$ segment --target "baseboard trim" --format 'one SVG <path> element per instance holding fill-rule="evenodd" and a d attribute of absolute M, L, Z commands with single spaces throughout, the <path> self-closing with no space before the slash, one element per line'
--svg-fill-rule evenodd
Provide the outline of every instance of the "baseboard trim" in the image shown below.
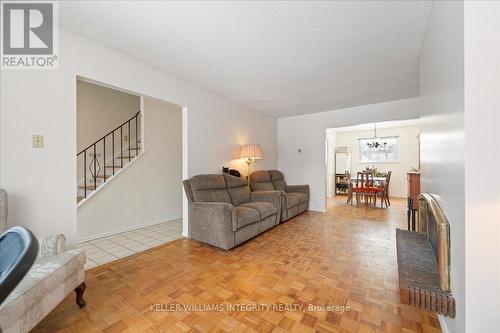
<path fill-rule="evenodd" d="M 441 330 L 444 333 L 451 333 L 451 332 L 448 328 L 446 323 L 444 319 L 445 319 L 445 316 L 439 315 L 438 313 L 437 317 L 440 324 Z"/>
<path fill-rule="evenodd" d="M 159 224 L 169 222 L 180 220 L 182 220 L 182 217 L 166 220 L 149 222 L 144 224 L 136 225 L 131 227 L 123 228 L 108 232 L 98 234 L 84 237 L 78 238 L 76 242 L 77 244 L 93 240 L 100 238 L 112 236 L 121 233 L 136 230 L 142 228 Z"/>

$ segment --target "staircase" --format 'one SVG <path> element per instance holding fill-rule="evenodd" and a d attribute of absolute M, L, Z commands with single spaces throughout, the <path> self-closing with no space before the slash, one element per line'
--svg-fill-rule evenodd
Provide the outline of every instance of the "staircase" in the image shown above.
<path fill-rule="evenodd" d="M 77 154 L 77 177 L 78 181 L 77 196 L 77 204 L 81 203 L 98 190 L 103 185 L 116 175 L 139 156 L 142 150 L 141 143 L 141 119 L 142 115 L 140 111 L 125 122 L 114 129 L 107 134 L 84 149 Z"/>

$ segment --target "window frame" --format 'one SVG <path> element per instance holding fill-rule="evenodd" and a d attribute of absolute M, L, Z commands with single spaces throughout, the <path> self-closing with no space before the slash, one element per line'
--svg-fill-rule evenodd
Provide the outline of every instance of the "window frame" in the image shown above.
<path fill-rule="evenodd" d="M 399 136 L 378 136 L 377 138 L 373 137 L 368 137 L 358 138 L 358 147 L 359 159 L 359 163 L 399 163 Z M 363 158 L 362 147 L 362 142 L 368 140 L 377 140 L 382 141 L 385 139 L 395 139 L 395 159 L 393 160 L 382 160 L 378 159 L 374 160 L 364 160 Z"/>

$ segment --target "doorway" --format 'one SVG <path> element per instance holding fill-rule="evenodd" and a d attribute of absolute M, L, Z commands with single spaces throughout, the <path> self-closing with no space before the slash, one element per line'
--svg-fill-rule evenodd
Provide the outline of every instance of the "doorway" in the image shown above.
<path fill-rule="evenodd" d="M 373 171 L 375 177 L 382 179 L 391 173 L 388 191 L 390 197 L 405 198 L 407 186 L 407 172 L 420 170 L 420 147 L 419 143 L 420 127 L 420 119 L 411 120 L 368 123 L 347 127 L 331 128 L 326 130 L 327 146 L 327 173 L 326 177 L 327 201 L 327 206 L 334 202 L 343 202 L 347 204 L 350 191 L 349 186 L 355 182 L 357 173 L 368 170 Z"/>
<path fill-rule="evenodd" d="M 79 148 L 77 160 L 83 159 L 87 162 L 77 169 L 77 178 L 78 196 L 85 190 L 88 194 L 77 204 L 77 235 L 80 246 L 86 248 L 89 259 L 87 269 L 161 244 L 182 237 L 183 221 L 183 203 L 182 180 L 185 166 L 183 159 L 185 151 L 183 123 L 186 109 L 177 104 L 87 80 L 77 81 L 77 120 L 86 119 L 84 124 L 78 122 L 78 141 L 88 133 L 93 133 L 96 138 L 88 138 L 91 149 L 81 154 Z M 82 173 L 86 175 L 83 188 L 81 178 Z M 97 124 L 104 124 L 104 118 L 107 125 L 97 129 Z M 90 147 L 86 142 L 85 149 Z"/>

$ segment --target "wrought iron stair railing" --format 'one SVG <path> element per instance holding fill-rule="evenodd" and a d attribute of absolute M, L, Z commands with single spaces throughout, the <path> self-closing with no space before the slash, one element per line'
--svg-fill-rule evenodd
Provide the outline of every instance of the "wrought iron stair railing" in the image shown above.
<path fill-rule="evenodd" d="M 139 155 L 142 149 L 140 132 L 141 130 L 141 112 L 139 111 L 132 117 L 81 151 L 77 154 L 78 176 L 79 184 L 77 192 L 77 202 L 87 198 L 88 192 L 96 191 L 99 186 L 105 183 L 121 169 Z M 79 194 L 83 191 L 83 195 Z"/>

